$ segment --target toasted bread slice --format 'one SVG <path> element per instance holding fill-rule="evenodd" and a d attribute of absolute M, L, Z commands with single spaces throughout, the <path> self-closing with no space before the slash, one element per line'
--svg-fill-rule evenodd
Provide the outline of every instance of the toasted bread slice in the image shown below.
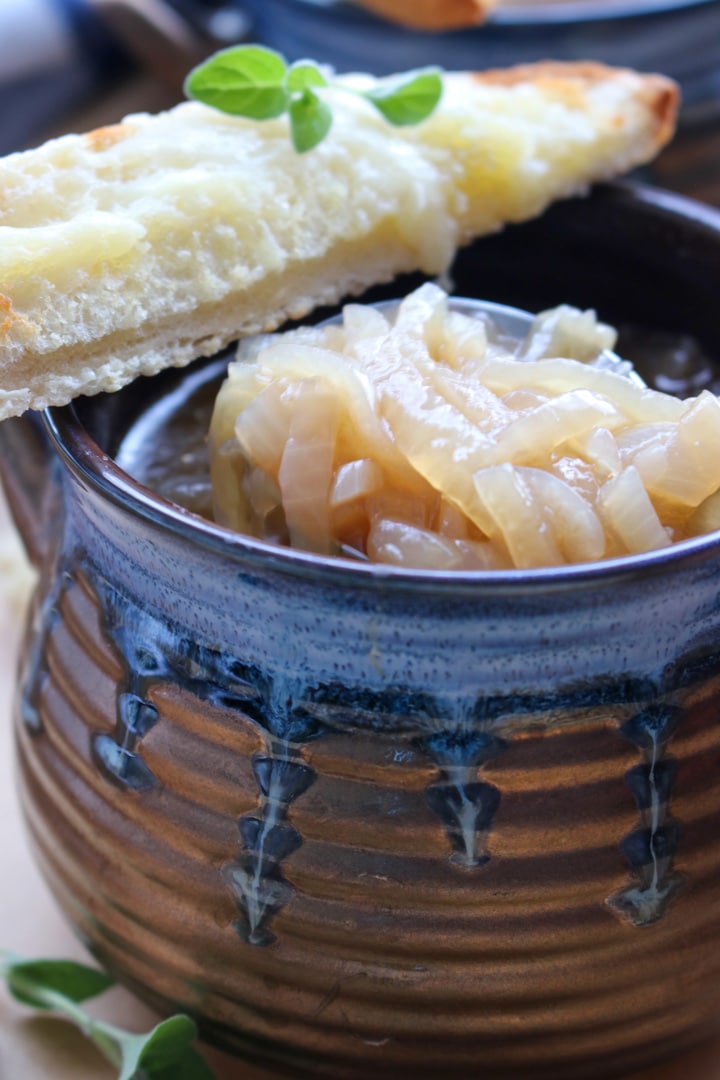
<path fill-rule="evenodd" d="M 364 8 L 391 21 L 411 28 L 425 30 L 445 30 L 458 29 L 475 25 L 484 21 L 489 13 L 497 4 L 499 0 L 410 0 L 355 0 Z"/>
<path fill-rule="evenodd" d="M 354 0 L 358 5 L 391 22 L 413 29 L 428 31 L 447 31 L 473 27 L 483 23 L 496 8 L 527 9 L 529 18 L 539 3 L 545 4 L 545 0 Z M 578 0 L 549 0 L 552 8 L 557 2 L 562 5 L 576 3 Z"/>
<path fill-rule="evenodd" d="M 77 395 L 117 389 L 135 377 L 211 354 L 238 336 L 269 329 L 406 271 L 445 272 L 459 244 L 539 214 L 553 200 L 584 192 L 592 181 L 617 175 L 651 158 L 672 134 L 677 102 L 676 87 L 670 80 L 592 64 L 544 64 L 481 74 L 447 74 L 442 102 L 430 118 L 417 127 L 391 128 L 365 100 L 339 90 L 330 92 L 335 123 L 320 146 L 301 156 L 292 149 L 285 117 L 261 123 L 230 117 L 193 102 L 156 116 L 140 115 L 86 135 L 64 137 L 0 162 L 0 418 L 68 401 Z"/>

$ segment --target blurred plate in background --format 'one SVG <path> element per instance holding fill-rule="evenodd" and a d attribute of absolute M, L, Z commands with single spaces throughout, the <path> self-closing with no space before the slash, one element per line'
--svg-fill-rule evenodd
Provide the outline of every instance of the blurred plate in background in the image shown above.
<path fill-rule="evenodd" d="M 343 70 L 364 70 L 380 74 L 436 63 L 450 69 L 479 69 L 547 59 L 562 60 L 592 59 L 645 71 L 658 71 L 678 79 L 683 89 L 685 120 L 694 112 L 720 106 L 720 0 L 555 0 L 551 2 L 515 2 L 499 7 L 484 26 L 438 34 L 412 30 L 390 23 L 345 0 L 239 0 L 252 19 L 254 37 L 291 58 L 312 57 Z"/>

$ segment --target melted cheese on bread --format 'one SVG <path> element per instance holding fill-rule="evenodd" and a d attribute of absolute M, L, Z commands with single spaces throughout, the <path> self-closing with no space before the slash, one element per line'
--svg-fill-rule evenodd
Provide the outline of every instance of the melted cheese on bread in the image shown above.
<path fill-rule="evenodd" d="M 260 123 L 226 115 L 196 103 L 185 103 L 162 115 L 132 115 L 118 125 L 82 135 L 67 136 L 0 161 L 0 417 L 68 401 L 78 394 L 117 389 L 135 377 L 210 354 L 240 335 L 267 330 L 406 271 L 445 272 L 459 244 L 538 214 L 554 200 L 584 192 L 592 181 L 614 176 L 650 159 L 671 135 L 677 104 L 676 86 L 668 79 L 590 64 L 539 64 L 499 72 L 445 75 L 443 99 L 431 117 L 417 127 L 391 128 L 365 100 L 339 90 L 328 91 L 335 119 L 329 136 L 314 150 L 301 156 L 292 149 L 286 117 Z M 356 75 L 354 82 L 371 85 L 372 79 Z"/>

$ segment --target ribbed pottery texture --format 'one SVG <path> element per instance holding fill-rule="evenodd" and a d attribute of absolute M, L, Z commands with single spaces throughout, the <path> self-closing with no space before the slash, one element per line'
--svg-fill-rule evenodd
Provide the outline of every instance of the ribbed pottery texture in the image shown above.
<path fill-rule="evenodd" d="M 720 789 L 715 781 L 720 753 L 720 550 L 709 540 L 632 561 L 588 569 L 489 575 L 397 574 L 272 553 L 239 537 L 230 540 L 180 514 L 167 515 L 131 492 L 112 491 L 81 428 L 62 420 L 62 528 L 25 653 L 17 720 L 22 799 L 41 864 L 62 905 L 101 960 L 152 1001 L 195 1012 L 214 1037 L 293 1076 L 366 1077 L 515 1075 L 559 1077 L 611 1072 L 665 1054 L 695 1037 L 714 1013 L 720 958 Z"/>

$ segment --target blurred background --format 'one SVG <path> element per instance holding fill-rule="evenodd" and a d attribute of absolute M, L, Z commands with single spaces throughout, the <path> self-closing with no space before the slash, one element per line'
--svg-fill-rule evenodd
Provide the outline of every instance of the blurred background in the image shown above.
<path fill-rule="evenodd" d="M 542 59 L 593 59 L 668 74 L 681 82 L 683 103 L 679 136 L 642 179 L 720 206 L 720 0 L 499 0 L 485 24 L 443 32 L 412 28 L 396 20 L 419 10 L 417 0 L 392 0 L 393 19 L 367 9 L 385 10 L 385 0 L 55 0 L 0 0 L 0 153 L 9 153 L 68 130 L 83 130 L 116 120 L 132 110 L 156 111 L 182 98 L 182 81 L 189 68 L 216 49 L 241 41 L 258 41 L 281 50 L 289 60 L 308 57 L 333 64 L 339 70 L 367 70 L 382 74 L 436 62 L 448 68 L 480 69 Z M 443 11 L 443 0 L 434 9 Z"/>

